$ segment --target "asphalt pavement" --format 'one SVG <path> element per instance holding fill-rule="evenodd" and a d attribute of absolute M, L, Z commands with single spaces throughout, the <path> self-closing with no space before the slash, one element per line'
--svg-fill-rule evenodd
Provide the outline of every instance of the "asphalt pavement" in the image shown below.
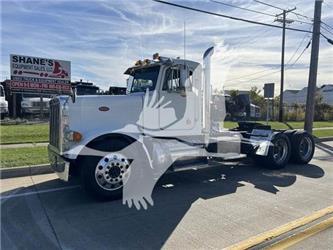
<path fill-rule="evenodd" d="M 286 169 L 277 171 L 266 170 L 249 163 L 227 163 L 213 168 L 175 173 L 162 177 L 155 188 L 153 196 L 156 205 L 144 211 L 124 206 L 121 201 L 99 202 L 87 195 L 76 180 L 66 183 L 59 180 L 55 174 L 38 175 L 0 180 L 1 186 L 1 249 L 170 249 L 221 249 L 324 208 L 333 205 L 333 142 L 319 143 L 313 160 L 307 165 L 288 165 Z M 332 235 L 332 227 L 293 246 L 293 249 L 310 249 L 333 248 Z"/>

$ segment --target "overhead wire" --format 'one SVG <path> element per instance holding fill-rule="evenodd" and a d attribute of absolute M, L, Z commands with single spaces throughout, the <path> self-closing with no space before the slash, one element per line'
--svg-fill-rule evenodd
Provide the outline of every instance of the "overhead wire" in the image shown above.
<path fill-rule="evenodd" d="M 329 25 L 325 22 L 321 20 L 321 23 L 325 25 L 327 27 L 331 29 L 333 29 L 333 27 Z"/>
<path fill-rule="evenodd" d="M 311 43 L 311 39 L 307 44 L 306 46 L 300 54 L 291 65 L 287 63 L 285 67 L 285 71 L 286 71 L 292 68 L 299 60 L 303 55 L 305 52 L 309 47 Z M 276 74 L 276 73 L 281 72 L 280 68 L 279 70 L 262 75 L 261 76 L 245 80 L 251 82 L 252 81 L 263 78 L 263 77 Z M 229 82 L 233 81 L 236 79 L 231 79 L 226 82 Z M 274 70 L 272 69 L 267 69 L 266 71 L 270 70 Z M 288 62 L 292 60 L 288 59 L 290 60 Z"/>
<path fill-rule="evenodd" d="M 333 32 L 326 28 L 327 27 L 321 26 L 322 30 L 323 28 L 324 30 L 332 35 L 333 35 Z"/>
<path fill-rule="evenodd" d="M 258 11 L 256 10 L 243 7 L 242 7 L 235 5 L 214 0 L 210 0 L 210 1 L 218 4 L 223 5 L 230 7 L 239 9 L 251 12 L 268 16 L 277 18 L 277 15 L 275 14 L 271 14 L 266 12 Z M 288 18 L 288 20 L 295 22 L 298 22 L 302 24 L 307 24 L 312 25 L 312 23 L 304 21 L 292 19 Z"/>
<path fill-rule="evenodd" d="M 263 70 L 249 74 L 243 75 L 239 77 L 228 79 L 228 81 L 232 81 L 246 78 L 250 76 L 256 75 L 262 73 L 269 71 L 271 71 L 275 69 L 277 67 L 281 67 L 279 66 L 281 65 L 277 66 L 276 67 Z M 287 66 L 290 63 L 295 56 L 307 37 L 308 37 L 308 34 L 306 34 L 302 39 L 299 44 L 292 56 L 289 59 L 286 64 Z M 280 71 L 279 69 L 278 71 Z"/>
<path fill-rule="evenodd" d="M 219 1 L 213 0 L 209 0 L 212 2 L 223 5 L 230 7 L 236 8 L 247 11 L 255 13 L 264 15 L 272 17 L 276 17 L 276 15 L 268 13 L 255 10 L 242 7 L 227 3 L 226 3 Z"/>
<path fill-rule="evenodd" d="M 231 16 L 223 14 L 216 13 L 209 11 L 204 10 L 183 5 L 173 3 L 162 0 L 153 0 L 153 1 L 176 7 L 194 11 L 211 15 L 239 21 L 255 24 L 265 26 L 277 28 L 281 29 L 284 27 L 278 26 L 280 25 L 275 25 L 262 22 L 251 20 L 243 18 Z M 289 30 L 301 32 L 312 33 L 311 31 L 300 29 L 288 27 L 287 27 L 284 29 Z"/>

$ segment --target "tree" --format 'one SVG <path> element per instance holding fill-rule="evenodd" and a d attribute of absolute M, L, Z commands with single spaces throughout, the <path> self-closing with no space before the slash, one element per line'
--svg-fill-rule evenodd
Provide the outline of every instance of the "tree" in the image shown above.
<path fill-rule="evenodd" d="M 230 96 L 233 101 L 236 102 L 237 98 L 238 94 L 239 96 L 239 91 L 237 90 L 230 90 Z"/>

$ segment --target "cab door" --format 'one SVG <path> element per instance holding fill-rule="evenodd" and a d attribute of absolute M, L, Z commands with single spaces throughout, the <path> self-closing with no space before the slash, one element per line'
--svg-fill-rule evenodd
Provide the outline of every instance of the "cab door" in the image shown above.
<path fill-rule="evenodd" d="M 191 71 L 187 68 L 182 65 L 177 65 L 166 68 L 160 92 L 160 98 L 163 98 L 163 101 L 159 110 L 159 115 L 160 129 L 165 131 L 170 130 L 174 131 L 175 130 L 181 131 L 182 130 L 188 130 L 193 128 L 195 123 L 195 107 L 192 102 L 193 102 L 193 94 L 191 89 L 192 88 L 186 85 L 190 85 L 190 81 Z"/>

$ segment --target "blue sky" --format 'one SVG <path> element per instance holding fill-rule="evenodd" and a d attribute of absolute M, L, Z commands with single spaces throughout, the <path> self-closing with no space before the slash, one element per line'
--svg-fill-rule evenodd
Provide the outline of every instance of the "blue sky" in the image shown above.
<path fill-rule="evenodd" d="M 153 53 L 158 52 L 162 55 L 174 57 L 178 56 L 183 57 L 183 34 L 184 20 L 186 23 L 186 57 L 200 62 L 205 49 L 214 44 L 220 47 L 218 55 L 223 66 L 223 72 L 213 80 L 219 84 L 222 78 L 226 89 L 236 88 L 247 89 L 255 85 L 261 88 L 265 82 L 279 82 L 279 70 L 281 51 L 281 30 L 234 21 L 171 7 L 148 0 L 98 1 L 1 1 L 1 80 L 9 76 L 9 54 L 20 54 L 68 60 L 72 62 L 72 80 L 82 79 L 92 81 L 105 89 L 112 85 L 125 85 L 124 71 L 138 59 L 151 58 Z M 273 24 L 274 18 L 224 6 L 208 1 L 173 1 L 173 2 L 224 14 L 237 16 Z M 291 89 L 301 88 L 307 85 L 310 54 L 310 47 L 294 66 L 286 71 L 286 88 Z M 319 64 L 318 85 L 333 83 L 333 46 L 321 39 Z M 286 44 L 286 63 L 295 54 L 290 62 L 295 61 L 310 39 L 309 35 L 298 32 L 287 31 Z M 296 11 L 310 17 L 313 17 L 314 0 L 292 1 L 278 1 L 278 6 L 285 8 L 297 7 Z M 273 14 L 278 14 L 278 10 L 257 3 L 251 0 L 220 0 L 224 2 Z M 323 5 L 322 20 L 333 27 L 333 0 L 325 0 Z M 309 25 L 294 22 L 290 27 L 310 29 Z M 297 20 L 302 18 L 289 13 L 290 18 Z M 332 38 L 332 34 L 323 30 L 326 35 Z M 266 0 L 266 2 L 276 4 L 276 1 Z"/>

